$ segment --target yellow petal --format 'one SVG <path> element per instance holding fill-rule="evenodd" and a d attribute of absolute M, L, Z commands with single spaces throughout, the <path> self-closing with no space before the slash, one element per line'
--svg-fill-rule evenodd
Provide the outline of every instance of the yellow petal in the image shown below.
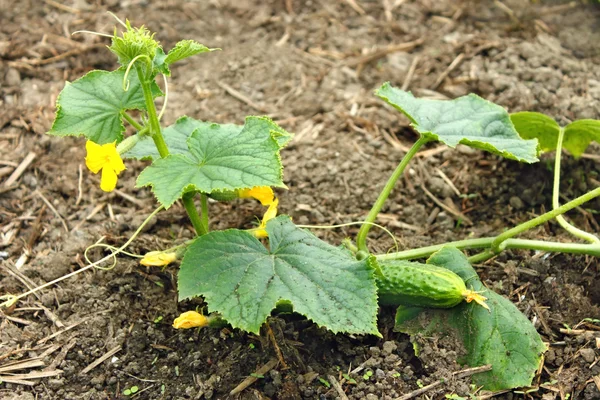
<path fill-rule="evenodd" d="M 263 218 L 260 224 L 257 228 L 250 230 L 250 233 L 257 238 L 263 238 L 268 236 L 266 229 L 266 225 L 268 221 L 276 217 L 277 214 L 278 200 L 276 197 L 271 203 L 269 207 L 263 216 Z"/>
<path fill-rule="evenodd" d="M 267 186 L 256 186 L 249 189 L 243 189 L 238 191 L 239 198 L 254 198 L 260 201 L 262 205 L 266 206 L 271 204 L 274 200 L 274 193 L 271 187 Z"/>
<path fill-rule="evenodd" d="M 146 253 L 139 263 L 145 266 L 165 266 L 177 260 L 177 253 L 173 252 L 151 251 L 153 252 Z"/>
<path fill-rule="evenodd" d="M 102 170 L 101 182 L 100 186 L 102 190 L 106 192 L 110 192 L 114 190 L 116 186 L 117 180 L 117 173 L 109 167 L 103 167 Z"/>
<path fill-rule="evenodd" d="M 111 153 L 109 157 L 109 166 L 118 174 L 126 169 L 122 159 L 121 160 L 120 154 L 116 151 L 116 147 L 113 153 L 111 150 Z M 112 145 L 114 146 L 114 142 Z"/>
<path fill-rule="evenodd" d="M 254 237 L 259 238 L 264 238 L 268 237 L 268 235 L 266 229 L 260 228 L 255 229 L 251 230 L 251 233 Z"/>
<path fill-rule="evenodd" d="M 261 225 L 262 227 L 262 225 L 266 226 L 266 223 L 270 220 L 276 217 L 277 214 L 278 200 L 276 197 L 270 204 L 268 208 L 263 217 L 263 219 Z"/>
<path fill-rule="evenodd" d="M 491 311 L 489 307 L 486 303 L 487 298 L 481 295 L 480 292 L 476 292 L 471 290 L 467 290 L 463 295 L 465 297 L 465 301 L 468 303 L 475 301 L 475 302 L 489 311 Z"/>
<path fill-rule="evenodd" d="M 189 311 L 182 313 L 179 317 L 174 320 L 173 325 L 174 329 L 187 329 L 197 327 L 202 327 L 207 326 L 209 321 L 207 317 L 195 311 Z"/>
<path fill-rule="evenodd" d="M 102 146 L 88 140 L 86 143 L 86 147 L 87 155 L 85 159 L 87 168 L 93 173 L 97 173 L 101 170 L 105 163 L 106 158 L 103 150 Z"/>

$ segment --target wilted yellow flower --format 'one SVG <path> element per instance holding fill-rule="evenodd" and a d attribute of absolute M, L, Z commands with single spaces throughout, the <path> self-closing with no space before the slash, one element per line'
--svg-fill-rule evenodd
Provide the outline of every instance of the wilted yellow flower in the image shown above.
<path fill-rule="evenodd" d="M 465 301 L 468 303 L 474 301 L 481 306 L 490 311 L 489 307 L 486 303 L 487 298 L 483 296 L 478 292 L 472 291 L 473 290 L 468 290 L 463 294 L 465 297 Z"/>
<path fill-rule="evenodd" d="M 266 225 L 268 221 L 276 217 L 277 214 L 278 200 L 276 197 L 271 203 L 266 211 L 260 224 L 257 228 L 249 230 L 257 238 L 264 238 L 268 236 L 266 229 Z"/>
<path fill-rule="evenodd" d="M 182 313 L 179 317 L 174 320 L 173 325 L 174 329 L 186 329 L 198 327 L 202 327 L 207 326 L 209 322 L 209 318 L 195 311 L 189 311 Z"/>
<path fill-rule="evenodd" d="M 267 186 L 256 186 L 249 189 L 243 189 L 238 191 L 238 196 L 241 198 L 254 198 L 260 201 L 263 206 L 267 206 L 271 204 L 274 200 L 274 193 L 271 187 Z"/>
<path fill-rule="evenodd" d="M 160 267 L 165 266 L 177 260 L 177 252 L 172 252 L 152 251 L 145 254 L 140 263 L 145 266 L 155 266 Z"/>
<path fill-rule="evenodd" d="M 85 161 L 88 169 L 95 174 L 102 171 L 100 188 L 107 193 L 115 189 L 117 181 L 118 174 L 126 169 L 119 153 L 116 148 L 116 142 L 100 145 L 88 140 L 86 144 L 87 155 Z"/>

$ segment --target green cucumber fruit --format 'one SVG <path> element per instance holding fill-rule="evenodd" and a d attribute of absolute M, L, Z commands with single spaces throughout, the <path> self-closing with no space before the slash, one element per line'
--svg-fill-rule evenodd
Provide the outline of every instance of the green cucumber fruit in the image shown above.
<path fill-rule="evenodd" d="M 239 196 L 237 192 L 238 191 L 230 190 L 225 190 L 221 191 L 214 191 L 207 195 L 211 198 L 218 201 L 225 202 L 234 200 L 240 197 Z"/>
<path fill-rule="evenodd" d="M 457 305 L 464 300 L 469 301 L 476 300 L 477 294 L 467 288 L 463 280 L 456 274 L 448 269 L 429 264 L 399 260 L 378 263 L 381 274 L 375 274 L 376 283 L 378 287 L 379 303 L 383 305 L 399 305 L 438 308 L 449 308 Z"/>

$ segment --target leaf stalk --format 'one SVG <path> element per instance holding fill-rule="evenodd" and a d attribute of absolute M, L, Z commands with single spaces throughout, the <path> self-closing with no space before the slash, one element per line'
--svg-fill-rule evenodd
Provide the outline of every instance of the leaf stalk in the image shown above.
<path fill-rule="evenodd" d="M 366 243 L 366 239 L 369 231 L 378 214 L 381 210 L 385 202 L 389 196 L 399 178 L 401 177 L 406 167 L 414 156 L 420 149 L 424 145 L 433 139 L 423 135 L 422 134 L 405 155 L 386 183 L 385 185 L 364 221 L 365 222 L 361 227 L 357 236 L 356 242 L 359 250 L 368 251 Z"/>
<path fill-rule="evenodd" d="M 187 212 L 190 220 L 198 236 L 206 235 L 207 231 L 201 218 L 198 213 L 197 209 L 194 203 L 195 192 L 188 192 L 183 195 L 182 201 Z"/>
<path fill-rule="evenodd" d="M 556 209 L 560 207 L 559 203 L 560 185 L 561 166 L 562 148 L 565 131 L 564 127 L 559 128 L 555 158 L 554 178 L 553 187 L 553 194 L 552 199 L 553 209 Z M 600 245 L 600 239 L 596 236 L 580 229 L 572 225 L 565 219 L 563 215 L 558 215 L 556 219 L 561 226 L 571 234 L 576 237 L 594 244 Z"/>

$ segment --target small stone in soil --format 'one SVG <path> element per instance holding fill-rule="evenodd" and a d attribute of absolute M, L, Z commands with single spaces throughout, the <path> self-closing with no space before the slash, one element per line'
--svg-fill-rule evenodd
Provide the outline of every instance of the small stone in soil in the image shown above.
<path fill-rule="evenodd" d="M 587 363 L 591 363 L 595 361 L 595 351 L 592 349 L 588 348 L 584 348 L 579 351 L 582 357 Z"/>
<path fill-rule="evenodd" d="M 387 356 L 388 355 L 392 354 L 397 348 L 397 345 L 392 341 L 387 341 L 383 343 L 382 350 L 383 355 Z"/>

